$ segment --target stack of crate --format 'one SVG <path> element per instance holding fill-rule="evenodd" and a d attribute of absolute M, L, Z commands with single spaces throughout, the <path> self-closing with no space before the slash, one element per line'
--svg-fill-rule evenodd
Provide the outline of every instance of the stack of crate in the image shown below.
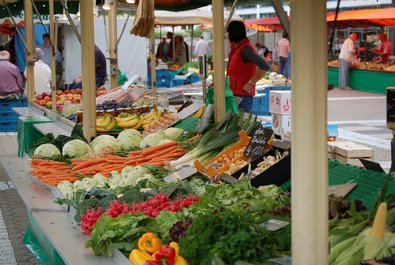
<path fill-rule="evenodd" d="M 353 166 L 363 167 L 362 163 L 360 162 L 359 157 L 368 160 L 372 160 L 374 155 L 374 150 L 371 148 L 363 145 L 348 141 L 329 141 L 328 144 L 328 158 L 334 159 L 342 163 L 346 164 L 355 165 Z"/>
<path fill-rule="evenodd" d="M 16 132 L 18 128 L 18 116 L 12 109 L 12 108 L 21 107 L 25 107 L 27 106 L 27 102 L 26 98 L 22 98 L 24 99 L 6 100 L 0 101 L 0 132 Z"/>

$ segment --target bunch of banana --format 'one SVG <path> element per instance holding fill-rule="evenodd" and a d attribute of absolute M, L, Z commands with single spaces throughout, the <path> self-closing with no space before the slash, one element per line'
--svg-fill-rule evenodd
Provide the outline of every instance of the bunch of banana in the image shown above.
<path fill-rule="evenodd" d="M 197 111 L 191 116 L 198 119 L 200 119 L 203 115 L 205 111 L 206 107 L 205 105 L 203 106 Z"/>
<path fill-rule="evenodd" d="M 114 128 L 116 123 L 114 117 L 111 115 L 106 113 L 96 118 L 96 131 L 99 132 L 109 132 Z"/>
<path fill-rule="evenodd" d="M 137 129 L 141 127 L 142 125 L 142 119 L 140 115 L 136 113 L 135 113 L 128 115 L 124 115 L 116 117 L 115 119 L 118 126 L 123 129 Z"/>
<path fill-rule="evenodd" d="M 154 110 L 150 113 L 142 118 L 142 125 L 144 126 L 156 121 L 157 120 L 159 119 L 162 114 L 160 110 L 159 111 L 157 107 L 154 107 Z"/>

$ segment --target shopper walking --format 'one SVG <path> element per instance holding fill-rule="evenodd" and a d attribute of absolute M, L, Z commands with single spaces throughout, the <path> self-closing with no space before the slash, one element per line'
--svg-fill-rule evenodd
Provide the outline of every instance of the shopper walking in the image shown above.
<path fill-rule="evenodd" d="M 392 56 L 392 47 L 391 43 L 388 39 L 387 34 L 384 32 L 379 35 L 379 38 L 381 42 L 380 48 L 378 49 L 374 49 L 373 52 L 381 56 L 381 62 L 384 63 L 388 63 L 389 57 L 391 54 Z"/>
<path fill-rule="evenodd" d="M 10 53 L 7 51 L 0 51 L 0 75 L 1 79 L 0 86 L 0 96 L 7 96 L 11 94 L 22 95 L 24 90 L 23 87 L 23 82 L 21 74 L 18 67 L 10 62 Z"/>
<path fill-rule="evenodd" d="M 211 52 L 210 49 L 208 42 L 205 40 L 203 35 L 201 35 L 200 39 L 196 42 L 195 51 L 195 57 L 198 58 L 200 57 L 198 56 L 204 56 L 204 55 L 208 56 L 210 53 Z"/>
<path fill-rule="evenodd" d="M 283 32 L 282 38 L 278 41 L 277 46 L 277 55 L 279 59 L 279 70 L 280 74 L 286 75 L 286 67 L 288 59 L 288 55 L 290 51 L 290 43 L 288 39 L 288 34 L 285 32 Z"/>
<path fill-rule="evenodd" d="M 261 79 L 270 68 L 270 65 L 261 57 L 257 53 L 254 46 L 250 42 L 246 35 L 246 29 L 243 22 L 237 21 L 233 21 L 228 24 L 227 31 L 228 37 L 230 41 L 230 47 L 229 60 L 227 68 L 227 73 L 230 80 L 230 87 L 234 95 L 243 98 L 238 108 L 242 108 L 245 112 L 250 112 L 252 107 L 253 97 L 255 94 L 255 85 L 257 81 Z"/>
<path fill-rule="evenodd" d="M 355 60 L 359 53 L 360 52 L 365 50 L 365 48 L 355 48 L 355 42 L 358 38 L 358 34 L 354 32 L 350 34 L 349 38 L 346 39 L 343 44 L 339 55 L 339 87 L 342 89 L 352 89 L 348 87 L 348 78 L 349 70 L 352 64 Z"/>
<path fill-rule="evenodd" d="M 35 60 L 34 69 L 34 77 L 35 91 L 36 95 L 40 95 L 43 93 L 51 94 L 51 89 L 50 85 L 51 79 L 51 68 L 41 60 L 44 56 L 43 52 L 40 48 L 36 48 L 34 52 L 34 62 Z M 26 78 L 26 70 L 24 74 Z"/>

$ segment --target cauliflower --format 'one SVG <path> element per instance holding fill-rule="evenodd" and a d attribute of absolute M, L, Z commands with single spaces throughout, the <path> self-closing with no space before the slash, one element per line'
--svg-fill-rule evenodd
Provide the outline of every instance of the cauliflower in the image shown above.
<path fill-rule="evenodd" d="M 97 183 L 96 179 L 88 177 L 87 177 L 82 180 L 82 184 L 83 190 L 84 188 L 87 192 L 88 191 L 93 188 L 96 187 Z"/>
<path fill-rule="evenodd" d="M 139 178 L 145 174 L 149 173 L 149 170 L 144 167 L 140 166 L 128 166 L 124 168 L 121 173 L 122 176 L 125 177 Z"/>
<path fill-rule="evenodd" d="M 113 174 L 108 180 L 108 181 L 110 188 L 114 189 L 115 188 L 119 186 L 119 182 L 122 180 L 122 176 L 117 172 L 119 174 Z"/>
<path fill-rule="evenodd" d="M 107 182 L 107 178 L 100 174 L 95 174 L 93 177 L 93 179 L 95 179 L 97 183 L 97 185 L 96 183 L 97 187 L 104 187 L 106 182 Z"/>
<path fill-rule="evenodd" d="M 82 186 L 82 181 L 78 180 L 76 180 L 73 184 L 74 191 L 76 191 L 84 188 Z"/>

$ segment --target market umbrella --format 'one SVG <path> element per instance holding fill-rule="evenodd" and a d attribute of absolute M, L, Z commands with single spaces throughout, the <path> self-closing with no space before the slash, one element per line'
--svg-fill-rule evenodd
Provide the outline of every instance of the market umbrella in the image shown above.
<path fill-rule="evenodd" d="M 282 26 L 280 21 L 278 17 L 271 17 L 269 18 L 253 19 L 249 19 L 245 20 L 244 24 L 248 27 L 250 28 L 262 26 L 270 30 L 271 31 L 277 31 L 282 29 Z M 288 17 L 289 19 L 291 18 L 289 17 Z"/>
<path fill-rule="evenodd" d="M 382 8 L 380 9 L 375 9 L 353 10 L 347 11 L 339 13 L 337 19 L 337 23 L 344 27 L 352 26 L 353 27 L 363 27 L 375 25 L 378 26 L 395 26 L 395 8 Z M 335 15 L 328 15 L 327 20 L 328 24 L 333 23 L 335 19 Z"/>

